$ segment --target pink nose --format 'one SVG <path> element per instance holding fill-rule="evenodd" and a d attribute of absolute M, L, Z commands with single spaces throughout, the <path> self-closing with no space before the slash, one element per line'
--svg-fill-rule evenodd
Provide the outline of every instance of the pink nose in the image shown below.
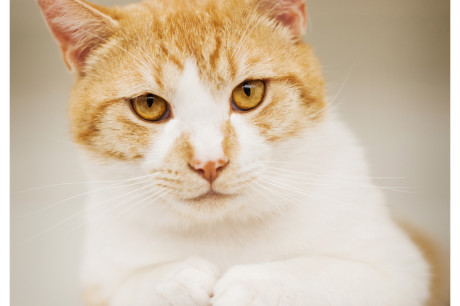
<path fill-rule="evenodd" d="M 201 176 L 212 184 L 226 165 L 228 164 L 228 159 L 224 158 L 226 159 L 221 158 L 221 159 L 209 161 L 203 161 L 196 159 L 192 160 L 191 164 L 190 162 L 190 167 L 196 172 L 201 175 Z"/>

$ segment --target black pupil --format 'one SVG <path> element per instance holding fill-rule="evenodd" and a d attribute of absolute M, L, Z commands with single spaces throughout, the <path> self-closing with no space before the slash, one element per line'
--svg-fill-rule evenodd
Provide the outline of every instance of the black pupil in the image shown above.
<path fill-rule="evenodd" d="M 154 96 L 152 94 L 148 94 L 147 97 L 147 104 L 149 108 L 153 105 L 154 100 Z"/>
<path fill-rule="evenodd" d="M 243 86 L 243 90 L 247 96 L 248 97 L 250 96 L 251 92 L 251 86 L 249 84 L 245 83 Z"/>

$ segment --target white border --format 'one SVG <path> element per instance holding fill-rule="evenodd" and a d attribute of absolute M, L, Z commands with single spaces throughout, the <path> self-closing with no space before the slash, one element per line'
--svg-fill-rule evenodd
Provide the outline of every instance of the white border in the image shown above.
<path fill-rule="evenodd" d="M 458 234 L 460 230 L 460 211 L 459 207 L 460 203 L 459 192 L 459 175 L 460 171 L 459 156 L 460 156 L 459 137 L 460 126 L 459 122 L 460 110 L 459 106 L 460 98 L 458 85 L 459 85 L 459 78 L 460 64 L 459 57 L 460 51 L 458 35 L 459 23 L 458 19 L 460 6 L 458 1 L 451 1 L 451 212 L 451 223 L 451 287 L 451 305 L 460 305 L 459 294 L 454 288 L 458 288 L 460 282 L 459 277 L 460 268 L 459 265 L 460 252 L 458 240 Z"/>
<path fill-rule="evenodd" d="M 1 285 L 0 296 L 0 304 L 5 305 L 10 304 L 10 248 L 10 205 L 9 196 L 10 186 L 9 182 L 10 168 L 10 144 L 9 140 L 10 130 L 10 89 L 10 64 L 9 60 L 10 46 L 10 41 L 9 36 L 10 30 L 9 1 L 0 1 L 0 34 L 2 44 L 0 50 L 0 78 L 1 101 L 0 124 L 0 133 L 2 142 L 1 151 L 1 164 L 0 168 L 1 182 L 0 193 L 1 199 L 0 206 L 0 236 L 2 248 L 0 254 L 1 265 L 2 263 L 0 281 Z"/>

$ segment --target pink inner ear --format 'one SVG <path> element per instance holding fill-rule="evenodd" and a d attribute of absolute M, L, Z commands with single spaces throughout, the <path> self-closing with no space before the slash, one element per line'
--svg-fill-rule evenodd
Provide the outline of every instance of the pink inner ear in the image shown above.
<path fill-rule="evenodd" d="M 77 42 L 74 40 L 75 34 L 67 32 L 57 27 L 51 27 L 52 32 L 58 42 L 62 52 L 64 61 L 68 69 L 71 70 L 74 68 L 77 68 L 77 71 L 82 65 L 83 67 L 84 60 L 88 52 L 82 52 L 83 50 L 76 49 Z"/>
<path fill-rule="evenodd" d="M 306 27 L 306 20 L 305 16 L 301 16 L 299 12 L 292 11 L 283 14 L 279 16 L 278 15 L 278 19 L 284 24 L 290 27 L 292 34 L 297 37 L 301 36 L 304 32 Z"/>
<path fill-rule="evenodd" d="M 115 22 L 108 16 L 99 11 L 94 7 L 83 1 L 75 0 L 37 0 L 40 6 L 46 19 L 51 31 L 59 43 L 67 67 L 71 70 L 82 71 L 87 57 L 92 48 L 101 42 L 108 33 L 110 28 Z"/>
<path fill-rule="evenodd" d="M 62 50 L 64 61 L 70 71 L 73 67 L 79 70 L 83 68 L 85 61 L 88 55 L 95 43 L 95 38 L 90 36 L 89 38 L 79 38 L 83 41 L 78 40 L 79 35 L 78 31 L 74 30 L 69 32 L 63 32 L 59 34 L 56 33 L 55 35 L 59 42 L 60 46 Z"/>
<path fill-rule="evenodd" d="M 305 0 L 268 0 L 265 4 L 265 9 L 272 10 L 272 15 L 283 24 L 287 26 L 295 37 L 299 37 L 305 32 L 306 26 L 306 5 Z"/>

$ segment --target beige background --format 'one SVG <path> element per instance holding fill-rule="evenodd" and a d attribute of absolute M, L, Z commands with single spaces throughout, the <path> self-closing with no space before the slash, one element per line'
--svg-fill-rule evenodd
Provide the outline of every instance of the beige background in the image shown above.
<path fill-rule="evenodd" d="M 396 215 L 401 215 L 423 228 L 440 244 L 444 260 L 448 264 L 449 226 L 449 2 L 445 0 L 308 0 L 309 18 L 307 40 L 312 42 L 323 65 L 328 83 L 329 96 L 333 97 L 343 85 L 336 102 L 344 118 L 358 135 L 367 149 L 373 175 L 404 178 L 381 180 L 382 185 L 413 187 L 407 193 L 387 192 L 386 196 Z M 11 253 L 12 305 L 42 305 L 46 306 L 79 305 L 78 265 L 81 254 L 83 227 L 82 209 L 85 196 L 59 202 L 86 191 L 85 184 L 70 184 L 30 190 L 44 185 L 85 180 L 69 135 L 66 114 L 66 103 L 72 79 L 61 59 L 60 53 L 41 17 L 37 4 L 32 0 L 13 0 L 11 4 L 11 187 L 12 240 Z M 93 0 L 99 4 L 128 3 L 128 0 Z"/>

